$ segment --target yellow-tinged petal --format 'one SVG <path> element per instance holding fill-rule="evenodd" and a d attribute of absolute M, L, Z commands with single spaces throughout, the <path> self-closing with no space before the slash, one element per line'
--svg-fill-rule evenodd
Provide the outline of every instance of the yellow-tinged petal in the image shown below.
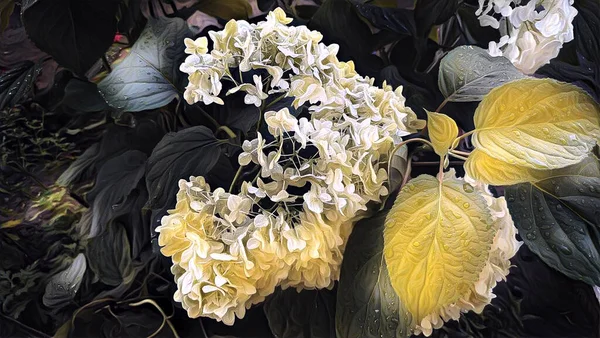
<path fill-rule="evenodd" d="M 584 91 L 573 85 L 549 79 L 526 78 L 508 83 L 491 91 L 479 105 L 475 113 L 474 120 L 476 129 L 473 135 L 473 143 L 477 148 L 491 157 L 508 164 L 503 170 L 519 171 L 523 168 L 542 169 L 553 169 L 575 164 L 584 159 L 596 144 L 600 135 L 600 107 Z M 529 174 L 514 174 L 518 176 L 526 176 Z"/>
<path fill-rule="evenodd" d="M 431 314 L 439 312 L 468 294 L 469 290 L 479 278 L 479 274 L 486 263 L 496 230 L 484 197 L 470 185 L 463 180 L 456 178 L 453 170 L 445 174 L 442 184 L 434 176 L 422 175 L 412 180 L 401 190 L 386 220 L 386 227 L 384 233 L 384 254 L 388 268 L 392 285 L 413 317 L 413 326 L 420 325 L 423 319 Z"/>
<path fill-rule="evenodd" d="M 458 127 L 453 119 L 444 114 L 432 112 L 427 112 L 428 118 L 428 123 L 427 123 L 430 139 L 433 145 L 434 150 L 438 155 L 442 157 L 446 155 L 453 142 L 458 135 Z"/>

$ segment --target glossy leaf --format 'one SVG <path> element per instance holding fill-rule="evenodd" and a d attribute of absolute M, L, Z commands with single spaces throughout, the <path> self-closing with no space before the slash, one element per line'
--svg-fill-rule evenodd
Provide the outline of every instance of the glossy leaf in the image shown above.
<path fill-rule="evenodd" d="M 116 286 L 120 284 L 129 284 L 135 276 L 135 273 L 132 262 L 130 247 L 126 232 L 122 226 L 117 225 L 108 227 L 106 231 L 101 235 L 90 240 L 86 253 L 86 257 L 94 257 L 88 262 L 90 268 L 94 273 L 97 279 L 103 283 L 112 286 Z"/>
<path fill-rule="evenodd" d="M 93 83 L 75 78 L 72 78 L 65 87 L 65 94 L 62 103 L 70 107 L 71 108 L 81 112 L 94 112 L 103 110 L 109 107 L 107 103 L 98 91 L 97 85 Z"/>
<path fill-rule="evenodd" d="M 415 0 L 415 20 L 417 24 L 417 30 L 419 35 L 423 37 L 428 35 L 433 25 L 441 24 L 448 20 L 457 10 L 462 0 Z"/>
<path fill-rule="evenodd" d="M 453 142 L 458 135 L 458 128 L 454 120 L 445 114 L 431 112 L 427 112 L 428 117 L 427 124 L 430 139 L 433 145 L 434 150 L 440 157 L 444 157 L 447 153 Z"/>
<path fill-rule="evenodd" d="M 364 219 L 355 225 L 347 243 L 343 261 L 337 295 L 336 318 L 336 332 L 338 338 L 376 338 L 381 337 L 396 338 L 410 336 L 410 320 L 406 316 L 400 300 L 392 287 L 383 253 L 384 246 L 383 235 L 386 211 L 371 218 Z"/>
<path fill-rule="evenodd" d="M 92 203 L 91 209 L 92 213 L 91 228 L 90 237 L 94 237 L 103 231 L 106 224 L 119 210 L 130 193 L 137 185 L 144 174 L 147 156 L 143 153 L 137 150 L 130 150 L 120 155 L 111 159 L 104 164 L 98 172 L 94 188 L 88 193 L 87 197 Z"/>
<path fill-rule="evenodd" d="M 467 183 L 455 177 L 454 170 L 445 174 L 442 182 L 433 176 L 422 175 L 410 181 L 400 192 L 386 220 L 384 235 L 384 254 L 393 288 L 413 318 L 413 325 L 420 323 L 425 316 L 434 313 L 455 302 L 468 293 L 473 284 L 479 279 L 479 274 L 486 262 L 495 232 L 490 213 L 484 198 Z"/>
<path fill-rule="evenodd" d="M 386 8 L 377 6 L 370 4 L 357 4 L 356 8 L 358 12 L 362 16 L 372 25 L 378 28 L 388 30 L 399 34 L 414 35 L 416 34 L 416 24 L 414 18 L 413 11 L 400 8 Z"/>
<path fill-rule="evenodd" d="M 115 0 L 98 1 L 94 0 L 28 0 L 23 2 L 21 10 L 22 19 L 28 35 L 39 48 L 52 56 L 59 64 L 72 70 L 81 76 L 96 62 L 100 59 L 112 43 L 117 27 L 117 22 L 116 18 L 119 1 Z"/>
<path fill-rule="evenodd" d="M 54 308 L 66 305 L 70 302 L 78 291 L 87 267 L 86 259 L 84 254 L 80 253 L 75 258 L 69 267 L 65 270 L 53 276 L 47 284 L 43 298 L 44 305 L 49 307 Z"/>
<path fill-rule="evenodd" d="M 26 61 L 5 72 L 0 75 L 0 109 L 13 106 L 20 102 L 24 97 L 30 94 L 35 80 L 41 71 L 40 65 L 29 61 Z"/>
<path fill-rule="evenodd" d="M 483 49 L 476 46 L 460 46 L 449 52 L 442 60 L 440 64 L 438 80 L 438 85 L 440 90 L 445 97 L 447 101 L 465 102 L 476 101 L 480 101 L 493 89 L 505 83 L 526 77 L 519 70 L 515 68 L 509 60 L 503 57 L 492 57 Z"/>
<path fill-rule="evenodd" d="M 400 188 L 402 182 L 406 174 L 408 163 L 408 146 L 402 146 L 397 152 L 392 155 L 391 162 L 389 177 L 389 185 L 390 191 L 395 191 Z"/>
<path fill-rule="evenodd" d="M 600 284 L 600 234 L 598 230 L 600 226 L 600 174 L 597 159 L 592 159 L 589 164 L 573 168 L 568 175 L 565 171 L 557 172 L 545 179 L 535 183 L 525 183 L 506 188 L 506 197 L 511 214 L 526 245 L 547 264 L 571 278 L 583 281 L 593 286 Z"/>
<path fill-rule="evenodd" d="M 178 189 L 178 180 L 187 179 L 191 176 L 202 176 L 210 172 L 217 162 L 221 153 L 219 146 L 219 140 L 215 138 L 211 130 L 202 126 L 188 128 L 176 133 L 169 133 L 158 143 L 148 161 L 146 176 L 146 183 L 149 194 L 149 206 L 154 207 L 162 207 L 175 200 L 175 196 Z"/>
<path fill-rule="evenodd" d="M 276 289 L 275 293 L 268 297 L 264 304 L 264 310 L 271 329 L 275 337 L 282 338 L 308 337 L 315 338 L 326 338 L 335 337 L 335 329 L 334 325 L 335 311 L 335 290 L 303 290 L 300 292 L 293 288 L 289 288 L 285 290 Z"/>
<path fill-rule="evenodd" d="M 466 172 L 472 177 L 489 184 L 501 185 L 529 181 L 537 177 L 529 169 L 537 171 L 560 168 L 575 164 L 586 158 L 600 136 L 600 109 L 597 103 L 580 89 L 572 85 L 548 79 L 524 79 L 508 83 L 491 91 L 479 105 L 475 113 L 474 119 L 476 128 L 472 140 L 477 150 L 489 156 L 471 156 L 465 164 Z M 491 170 L 513 173 L 510 179 L 495 176 Z M 494 158 L 494 165 L 484 161 L 489 157 Z"/>
<path fill-rule="evenodd" d="M 189 31 L 185 22 L 179 18 L 167 19 L 149 19 L 146 27 L 132 48 L 130 53 L 122 62 L 115 66 L 111 73 L 97 85 L 109 105 L 120 110 L 133 112 L 158 108 L 167 104 L 180 95 L 176 83 L 176 78 L 179 73 L 179 66 L 178 57 L 182 56 L 184 47 L 183 39 L 188 36 Z"/>

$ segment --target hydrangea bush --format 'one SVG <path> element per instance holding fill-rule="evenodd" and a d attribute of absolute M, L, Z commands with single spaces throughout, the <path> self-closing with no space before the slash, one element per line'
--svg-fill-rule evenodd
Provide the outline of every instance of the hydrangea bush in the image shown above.
<path fill-rule="evenodd" d="M 269 135 L 257 134 L 257 138 L 244 141 L 239 159 L 240 168 L 257 167 L 256 177 L 251 181 L 244 181 L 238 194 L 227 192 L 222 188 L 211 190 L 202 177 L 191 177 L 189 182 L 181 181 L 177 208 L 162 220 L 159 239 L 164 254 L 173 257 L 173 270 L 179 289 L 175 297 L 192 316 L 206 315 L 232 325 L 235 313 L 240 319 L 248 307 L 265 299 L 277 286 L 301 288 L 328 288 L 338 279 L 345 243 L 355 222 L 367 215 L 367 204 L 380 202 L 388 193 L 387 183 L 390 154 L 402 138 L 425 125 L 405 103 L 401 86 L 394 91 L 390 86 L 376 87 L 371 79 L 357 75 L 352 62 L 342 62 L 337 59 L 338 46 L 321 43 L 322 35 L 303 26 L 287 26 L 290 20 L 281 9 L 269 13 L 265 22 L 253 24 L 242 21 L 229 21 L 223 31 L 210 33 L 215 48 L 208 54 L 206 38 L 186 41 L 188 55 L 180 70 L 190 75 L 184 96 L 189 103 L 221 104 L 222 81 L 230 81 L 235 85 L 227 94 L 244 91 L 246 104 L 264 108 L 264 119 Z M 272 112 L 263 103 L 269 95 L 294 98 L 293 108 L 309 103 L 309 117 L 296 118 L 287 107 Z M 268 76 L 253 75 L 251 83 L 241 83 L 238 71 L 267 70 Z"/>
<path fill-rule="evenodd" d="M 276 9 L 262 22 L 253 25 L 245 21 L 229 21 L 221 32 L 209 32 L 214 48 L 209 52 L 207 38 L 185 41 L 188 56 L 180 69 L 190 77 L 184 96 L 188 103 L 223 104 L 228 95 L 241 91 L 245 93 L 244 103 L 260 108 L 265 129 L 258 129 L 256 138 L 244 140 L 238 160 L 240 170 L 254 171 L 254 178 L 243 181 L 237 193 L 220 188 L 212 189 L 202 176 L 180 181 L 176 208 L 163 218 L 157 230 L 163 254 L 172 258 L 172 269 L 178 288 L 173 298 L 180 302 L 190 317 L 207 316 L 233 326 L 236 317 L 243 318 L 247 309 L 271 295 L 277 286 L 301 289 L 330 288 L 339 277 L 345 245 L 355 223 L 369 214 L 369 207 L 380 203 L 389 193 L 389 159 L 404 143 L 401 138 L 426 126 L 405 103 L 401 87 L 395 90 L 384 83 L 382 88 L 373 85 L 373 80 L 357 74 L 352 62 L 342 62 L 337 59 L 338 46 L 321 43 L 322 35 L 303 26 L 288 26 L 291 21 L 281 9 Z M 483 215 L 488 215 L 488 229 L 493 229 L 483 266 L 477 269 L 473 280 L 454 302 L 441 305 L 433 312 L 420 317 L 416 314 L 412 326 L 415 333 L 431 334 L 433 329 L 467 311 L 481 312 L 494 296 L 491 289 L 509 273 L 510 261 L 522 243 L 515 239 L 516 230 L 503 197 L 496 198 L 488 190 L 487 185 L 467 177 L 460 185 L 468 192 L 476 191 Z M 274 96 L 276 100 L 293 97 L 292 111 L 286 107 L 271 111 L 267 99 Z M 402 206 L 398 202 L 388 218 L 403 219 Z M 301 117 L 294 113 L 308 103 L 308 113 Z M 243 73 L 261 71 L 261 75 L 253 75 L 249 83 Z M 222 95 L 224 81 L 231 83 L 232 88 Z M 439 180 L 458 180 L 450 172 Z M 449 154 L 460 157 L 455 151 Z"/>
<path fill-rule="evenodd" d="M 596 0 L 464 0 L 366 1 L 344 0 L 139 0 L 90 0 L 82 7 L 67 1 L 0 1 L 0 171 L 0 336 L 101 337 L 105 336 L 381 338 L 470 336 L 589 336 L 600 329 L 600 236 L 598 232 L 600 203 L 600 36 L 600 3 Z M 63 149 L 57 157 L 50 144 Z"/>

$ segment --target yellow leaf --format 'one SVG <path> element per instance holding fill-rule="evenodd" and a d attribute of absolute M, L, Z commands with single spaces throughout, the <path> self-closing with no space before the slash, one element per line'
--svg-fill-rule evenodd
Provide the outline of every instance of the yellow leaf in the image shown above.
<path fill-rule="evenodd" d="M 21 219 L 17 219 L 15 220 L 9 220 L 1 224 L 0 225 L 0 229 L 5 228 L 11 228 L 16 226 L 22 223 L 22 221 Z"/>
<path fill-rule="evenodd" d="M 475 147 L 481 152 L 472 157 L 466 167 L 469 175 L 490 184 L 511 184 L 528 181 L 538 173 L 527 169 L 543 170 L 560 168 L 575 164 L 586 158 L 595 145 L 600 135 L 600 107 L 585 92 L 573 85 L 549 79 L 539 79 L 527 78 L 508 83 L 492 90 L 479 105 L 474 115 L 475 129 L 472 140 Z M 498 177 L 492 176 L 504 171 L 504 176 Z M 482 158 L 489 163 L 481 163 Z"/>
<path fill-rule="evenodd" d="M 453 142 L 458 135 L 458 127 L 453 119 L 444 114 L 432 112 L 427 112 L 428 117 L 428 121 L 427 125 L 430 139 L 433 145 L 435 151 L 440 157 L 444 157 L 447 153 Z"/>
<path fill-rule="evenodd" d="M 533 182 L 545 178 L 550 171 L 534 169 L 514 164 L 508 169 L 509 165 L 505 162 L 492 157 L 478 149 L 472 151 L 464 165 L 465 170 L 469 176 L 479 181 L 494 185 L 511 185 L 526 182 Z"/>
<path fill-rule="evenodd" d="M 437 312 L 468 294 L 470 289 L 479 278 L 479 274 L 486 263 L 496 230 L 485 200 L 479 192 L 466 182 L 455 177 L 454 169 L 445 174 L 442 184 L 437 178 L 427 175 L 422 175 L 410 181 L 400 192 L 387 218 L 384 233 L 384 256 L 387 264 L 392 285 L 414 320 L 413 325 L 419 324 L 425 316 Z"/>

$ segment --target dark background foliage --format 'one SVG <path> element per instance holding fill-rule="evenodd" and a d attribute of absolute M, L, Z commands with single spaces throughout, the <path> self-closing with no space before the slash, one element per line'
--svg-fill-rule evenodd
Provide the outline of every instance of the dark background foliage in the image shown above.
<path fill-rule="evenodd" d="M 348 337 L 392 336 L 403 328 L 384 329 L 378 325 L 385 319 L 365 311 L 351 317 L 341 309 L 344 303 L 357 301 L 348 295 L 353 291 L 378 288 L 376 299 L 367 299 L 365 309 L 380 309 L 382 314 L 393 301 L 388 285 L 376 284 L 369 273 L 353 284 L 342 279 L 381 253 L 382 215 L 360 222 L 350 239 L 340 281 L 333 290 L 278 290 L 263 304 L 252 307 L 232 328 L 210 319 L 190 319 L 171 296 L 176 288 L 169 270 L 170 261 L 159 254 L 154 229 L 167 209 L 174 207 L 177 180 L 194 175 L 205 175 L 213 187 L 229 187 L 235 174 L 240 142 L 251 134 L 260 112 L 244 105 L 236 94 L 222 106 L 187 105 L 180 97 L 186 81 L 176 68 L 183 57 L 180 47 L 185 36 L 202 36 L 233 18 L 257 22 L 264 18 L 244 0 L 0 0 L 0 285 L 0 337 L 139 337 L 152 335 L 166 337 L 335 337 L 336 320 L 346 324 L 350 318 L 360 325 L 347 329 Z M 465 44 L 487 48 L 488 42 L 499 38 L 497 31 L 480 27 L 475 16 L 476 0 L 319 0 L 300 2 L 288 0 L 256 0 L 256 7 L 263 12 L 280 6 L 295 22 L 323 32 L 325 43 L 338 43 L 342 60 L 354 60 L 358 72 L 394 86 L 403 86 L 408 105 L 423 119 L 424 109 L 435 110 L 444 99 L 436 84 L 440 59 L 452 49 Z M 510 276 L 495 288 L 496 299 L 481 314 L 469 313 L 433 332 L 436 337 L 600 337 L 600 306 L 590 285 L 571 278 L 551 267 L 524 245 L 514 258 Z M 576 0 L 575 39 L 564 46 L 558 57 L 538 71 L 538 75 L 578 84 L 598 100 L 600 96 L 600 7 L 598 0 Z M 173 34 L 175 41 L 160 40 L 158 58 L 170 61 L 171 68 L 160 69 L 150 80 L 158 84 L 170 83 L 173 100 L 155 107 L 145 101 L 132 102 L 126 95 L 99 88 L 100 79 L 113 77 L 110 88 L 118 85 L 131 91 L 139 90 L 142 79 L 116 77 L 138 38 L 145 40 L 144 27 L 170 24 L 180 27 L 174 31 L 165 29 L 164 34 Z M 450 102 L 443 109 L 465 132 L 473 129 L 472 117 L 477 103 Z M 412 146 L 413 175 L 437 172 L 437 156 Z M 108 104 L 115 96 L 134 111 Z M 461 161 L 450 163 L 461 174 Z M 284 99 L 276 104 L 279 108 L 291 104 Z M 597 217 L 586 221 L 599 226 Z M 596 249 L 600 238 L 592 236 Z"/>

